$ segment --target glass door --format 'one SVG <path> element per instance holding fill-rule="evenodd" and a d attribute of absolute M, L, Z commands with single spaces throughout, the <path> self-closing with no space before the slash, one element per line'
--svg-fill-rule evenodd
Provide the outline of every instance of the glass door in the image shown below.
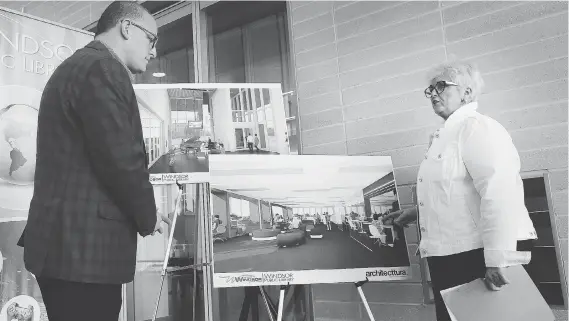
<path fill-rule="evenodd" d="M 207 31 L 205 39 L 208 43 L 203 45 L 207 58 L 206 66 L 200 65 L 200 70 L 205 70 L 205 78 L 211 83 L 243 82 L 256 83 L 282 83 L 285 92 L 291 91 L 295 83 L 289 75 L 288 56 L 289 55 L 286 22 L 286 1 L 271 1 L 259 2 L 252 6 L 243 6 L 241 2 L 219 1 L 214 3 L 200 4 L 199 24 Z M 210 293 L 208 289 L 211 285 L 211 275 L 205 285 L 204 295 L 211 298 L 211 314 L 206 316 L 205 321 L 247 320 L 256 321 L 268 321 L 273 319 L 268 316 L 263 300 L 253 289 L 235 288 L 212 288 Z M 261 90 L 247 91 L 244 106 L 252 106 L 252 110 L 244 108 L 243 126 L 235 126 L 242 128 L 246 137 L 248 129 L 259 136 L 259 148 L 267 149 L 267 126 L 264 107 L 272 102 L 262 100 Z M 296 286 L 290 288 L 284 311 L 284 321 L 313 321 L 311 286 Z M 266 287 L 268 299 L 278 305 L 279 287 Z M 251 206 L 251 216 L 258 212 Z M 212 273 L 213 268 L 209 268 L 206 274 Z M 240 118 L 235 114 L 234 122 Z M 271 99 L 268 94 L 264 99 Z"/>
<path fill-rule="evenodd" d="M 201 227 L 204 214 L 204 201 L 198 201 L 198 185 L 186 185 L 183 190 L 182 203 L 182 211 L 175 226 L 165 233 L 143 238 L 139 237 L 135 279 L 126 286 L 122 309 L 126 311 L 126 321 L 139 321 L 152 320 L 156 301 L 160 287 L 162 265 L 165 257 L 169 233 L 173 233 L 173 245 L 168 261 L 169 272 L 165 278 L 156 320 L 181 321 L 206 320 L 205 314 L 203 271 L 187 268 L 190 264 L 199 263 L 203 256 L 198 251 L 197 227 Z M 151 61 L 145 73 L 136 76 L 135 83 L 157 84 L 162 83 L 191 83 L 195 81 L 194 55 L 194 18 L 191 14 L 196 5 L 192 2 L 180 2 L 154 15 L 159 27 L 158 32 L 160 40 L 157 44 L 157 58 Z M 201 115 L 202 102 L 179 101 L 175 103 L 181 107 L 173 112 L 179 121 L 175 127 L 155 119 L 154 115 L 147 115 L 143 120 L 145 135 L 145 141 L 151 162 L 164 154 L 172 144 L 172 134 L 176 138 L 199 135 L 204 126 L 196 124 L 203 122 Z M 175 184 L 166 186 L 155 186 L 154 191 L 157 206 L 160 212 L 173 217 L 177 192 Z"/>
<path fill-rule="evenodd" d="M 235 130 L 236 148 L 239 149 L 244 149 L 245 147 L 245 138 L 243 129 L 239 128 L 236 128 Z"/>

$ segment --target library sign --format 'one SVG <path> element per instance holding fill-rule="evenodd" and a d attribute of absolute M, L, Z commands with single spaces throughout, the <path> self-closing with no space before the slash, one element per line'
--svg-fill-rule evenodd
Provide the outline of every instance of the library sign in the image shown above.
<path fill-rule="evenodd" d="M 43 87 L 58 65 L 71 55 L 78 49 L 83 47 L 93 39 L 92 34 L 85 32 L 50 23 L 11 11 L 0 8 L 0 85 L 13 85 L 20 84 L 28 86 L 32 85 L 36 89 L 42 91 Z"/>
<path fill-rule="evenodd" d="M 10 35 L 0 30 L 0 48 L 4 49 L 3 53 L 0 57 L 0 64 L 3 68 L 12 69 L 19 69 L 24 72 L 50 76 L 57 66 L 57 65 L 70 56 L 76 49 L 64 44 L 55 44 L 49 40 L 39 40 L 30 35 L 23 33 L 17 33 Z"/>

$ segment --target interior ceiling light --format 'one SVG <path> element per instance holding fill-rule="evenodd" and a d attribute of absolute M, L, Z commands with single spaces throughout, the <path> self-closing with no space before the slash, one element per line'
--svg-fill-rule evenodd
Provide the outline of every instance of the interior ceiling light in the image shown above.
<path fill-rule="evenodd" d="M 166 74 L 162 72 L 161 72 L 156 72 L 152 74 L 154 76 L 152 77 L 161 78 L 166 76 Z"/>

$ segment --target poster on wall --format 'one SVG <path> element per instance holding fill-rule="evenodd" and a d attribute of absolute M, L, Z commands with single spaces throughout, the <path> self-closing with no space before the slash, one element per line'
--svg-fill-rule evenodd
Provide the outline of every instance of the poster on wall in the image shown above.
<path fill-rule="evenodd" d="M 383 222 L 382 217 L 400 208 L 390 156 L 253 155 L 211 155 L 210 160 L 211 209 L 213 253 L 214 287 L 240 287 L 245 286 L 357 282 L 362 280 L 377 281 L 405 280 L 411 277 L 409 256 L 404 232 L 389 221 Z"/>
<path fill-rule="evenodd" d="M 0 254 L 0 320 L 47 320 L 44 310 L 40 291 L 34 276 L 25 270 L 23 259 L 23 249 L 16 244 L 24 228 L 33 191 L 33 182 L 35 169 L 37 118 L 41 94 L 47 81 L 57 66 L 75 51 L 89 43 L 93 38 L 92 34 L 39 20 L 33 17 L 9 10 L 0 7 Z"/>
<path fill-rule="evenodd" d="M 150 165 L 150 179 L 152 184 L 172 184 L 178 181 L 185 184 L 209 182 L 209 159 L 211 155 L 227 154 L 282 155 L 290 155 L 290 149 L 287 128 L 287 114 L 280 84 L 233 84 L 140 84 L 134 86 L 139 106 L 145 143 Z"/>

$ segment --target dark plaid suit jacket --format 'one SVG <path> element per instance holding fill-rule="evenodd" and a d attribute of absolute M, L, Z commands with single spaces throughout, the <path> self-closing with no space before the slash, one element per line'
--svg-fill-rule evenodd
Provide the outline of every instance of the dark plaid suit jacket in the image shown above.
<path fill-rule="evenodd" d="M 46 86 L 41 99 L 38 122 L 37 155 L 34 193 L 30 206 L 28 221 L 19 243 L 24 246 L 24 257 L 26 268 L 35 275 L 79 282 L 113 284 L 133 281 L 136 261 L 137 233 L 145 237 L 152 232 L 156 223 L 156 208 L 153 189 L 150 183 L 138 105 L 128 71 L 101 42 L 93 41 L 66 60 L 56 69 Z"/>

